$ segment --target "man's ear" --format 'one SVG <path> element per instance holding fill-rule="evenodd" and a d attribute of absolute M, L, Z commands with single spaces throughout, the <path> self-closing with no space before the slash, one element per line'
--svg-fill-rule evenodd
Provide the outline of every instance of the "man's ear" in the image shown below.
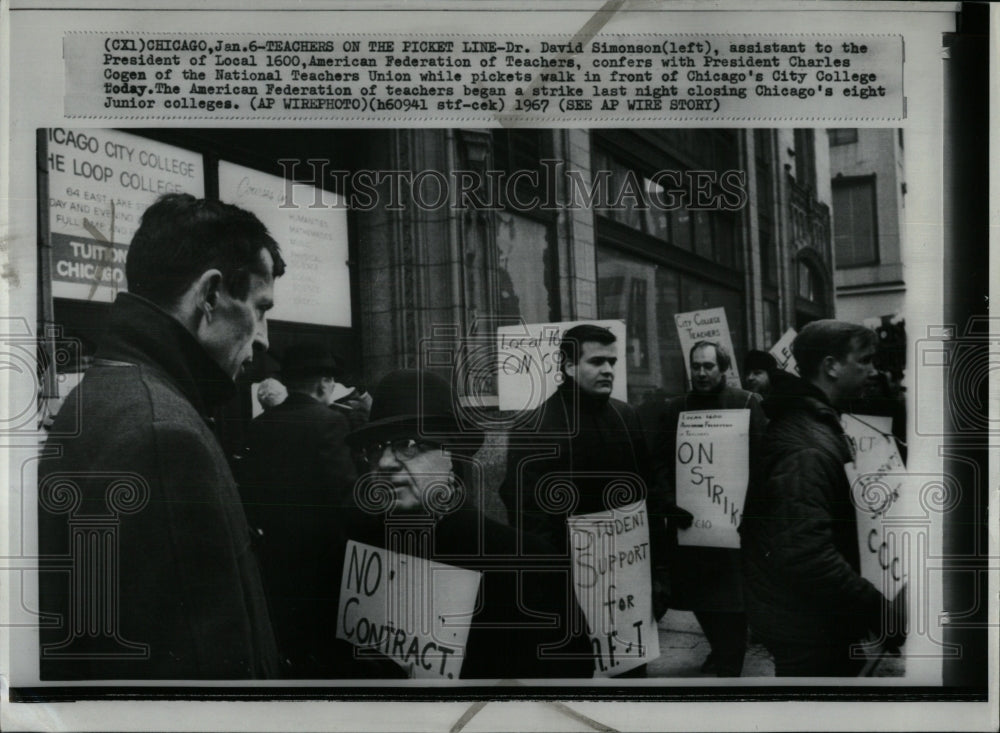
<path fill-rule="evenodd" d="M 840 361 L 831 355 L 826 355 L 821 362 L 821 373 L 825 375 L 831 380 L 835 380 L 838 378 L 840 369 Z"/>
<path fill-rule="evenodd" d="M 222 287 L 222 273 L 216 269 L 211 269 L 204 272 L 196 281 L 192 288 L 195 294 L 197 309 L 206 319 L 211 320 L 213 312 L 216 307 L 220 291 Z"/>
<path fill-rule="evenodd" d="M 568 361 L 563 363 L 563 370 L 566 376 L 575 379 L 577 370 L 577 363 Z"/>

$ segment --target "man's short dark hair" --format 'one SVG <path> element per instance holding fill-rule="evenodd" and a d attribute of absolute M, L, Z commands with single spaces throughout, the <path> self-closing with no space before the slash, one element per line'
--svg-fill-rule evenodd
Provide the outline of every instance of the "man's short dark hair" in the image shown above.
<path fill-rule="evenodd" d="M 162 196 L 144 212 L 127 254 L 126 271 L 129 292 L 146 298 L 164 307 L 172 306 L 201 274 L 212 268 L 220 269 L 227 292 L 235 298 L 246 299 L 251 274 L 278 277 L 284 273 L 285 264 L 278 245 L 255 215 L 234 205 L 174 193 Z M 268 251 L 274 263 L 272 273 L 264 272 L 260 262 L 260 250 Z"/>
<path fill-rule="evenodd" d="M 581 324 L 569 329 L 564 333 L 559 346 L 561 357 L 560 364 L 561 368 L 567 364 L 576 363 L 584 343 L 589 342 L 595 342 L 605 346 L 616 342 L 616 335 L 607 328 L 591 324 Z"/>
<path fill-rule="evenodd" d="M 700 340 L 693 345 L 689 352 L 689 365 L 692 361 L 695 350 L 710 347 L 715 350 L 717 365 L 721 373 L 728 371 L 731 365 L 731 357 L 727 350 L 719 342 L 708 340 Z"/>
<path fill-rule="evenodd" d="M 801 376 L 808 379 L 816 376 L 825 357 L 832 356 L 839 361 L 844 359 L 852 350 L 876 346 L 878 337 L 873 330 L 861 325 L 830 319 L 823 319 L 808 323 L 798 334 L 792 344 L 791 349 Z"/>

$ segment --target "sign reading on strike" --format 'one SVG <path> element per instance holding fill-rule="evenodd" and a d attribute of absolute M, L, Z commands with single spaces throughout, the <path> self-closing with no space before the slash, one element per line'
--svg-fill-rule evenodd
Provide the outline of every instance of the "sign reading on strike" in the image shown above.
<path fill-rule="evenodd" d="M 691 381 L 690 352 L 695 343 L 704 340 L 716 342 L 725 348 L 732 357 L 734 353 L 732 340 L 724 307 L 675 314 L 674 318 L 677 329 L 689 386 Z M 741 383 L 734 357 L 725 374 L 727 385 L 740 389 Z"/>
<path fill-rule="evenodd" d="M 386 656 L 408 671 L 412 678 L 459 679 L 471 621 L 479 588 L 481 573 L 350 541 L 347 545 L 336 625 L 336 638 L 345 640 L 361 649 Z"/>
<path fill-rule="evenodd" d="M 892 419 L 883 417 L 844 414 L 841 421 L 855 454 L 855 461 L 844 466 L 851 489 L 851 495 L 856 511 L 861 569 L 861 574 L 888 598 L 894 598 L 907 578 L 898 537 L 886 521 L 899 499 L 906 477 L 906 469 L 890 431 Z"/>
<path fill-rule="evenodd" d="M 612 397 L 623 401 L 627 399 L 626 367 L 624 351 L 627 338 L 625 322 L 618 320 L 603 320 L 529 324 L 501 327 L 497 328 L 498 364 L 498 401 L 500 410 L 529 410 L 538 407 L 554 392 L 562 381 L 560 343 L 565 332 L 573 327 L 586 323 L 608 328 L 615 336 L 618 360 L 614 368 L 614 381 Z"/>
<path fill-rule="evenodd" d="M 52 292 L 55 297 L 111 302 L 118 292 L 126 290 L 125 263 L 128 247 L 146 209 L 162 194 L 181 192 L 204 197 L 204 168 L 201 154 L 114 130 L 73 130 L 53 128 L 46 131 L 49 223 L 52 252 Z"/>
<path fill-rule="evenodd" d="M 651 570 L 648 522 L 645 500 L 618 509 L 567 518 L 572 546 L 573 580 L 576 596 L 586 617 L 595 658 L 595 676 L 604 677 L 621 674 L 657 658 L 659 654 L 658 634 L 652 607 Z"/>
<path fill-rule="evenodd" d="M 747 408 L 710 411 L 686 411 L 679 414 L 676 444 L 676 480 L 677 504 L 694 515 L 692 527 L 678 532 L 678 544 L 739 549 L 740 540 L 737 530 L 740 523 L 749 480 L 749 428 L 750 412 Z"/>
<path fill-rule="evenodd" d="M 797 334 L 795 329 L 789 328 L 776 343 L 772 347 L 769 352 L 776 359 L 778 368 L 793 374 L 798 375 L 798 370 L 797 363 L 791 350 L 791 346 Z"/>

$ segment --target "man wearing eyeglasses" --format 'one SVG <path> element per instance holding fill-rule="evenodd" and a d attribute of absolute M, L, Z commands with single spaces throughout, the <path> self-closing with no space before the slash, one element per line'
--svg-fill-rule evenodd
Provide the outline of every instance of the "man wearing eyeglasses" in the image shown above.
<path fill-rule="evenodd" d="M 564 581 L 570 566 L 554 567 L 549 547 L 534 537 L 525 537 L 482 514 L 483 472 L 473 457 L 485 441 L 483 432 L 460 421 L 449 383 L 427 370 L 404 369 L 388 374 L 374 390 L 370 423 L 348 435 L 348 440 L 370 471 L 356 485 L 355 500 L 367 519 L 354 522 L 348 531 L 350 539 L 482 573 L 459 677 L 466 679 L 589 678 L 593 669 L 590 643 L 580 630 L 574 632 L 569 619 L 579 611 Z M 433 599 L 426 598 L 418 607 L 433 607 Z"/>

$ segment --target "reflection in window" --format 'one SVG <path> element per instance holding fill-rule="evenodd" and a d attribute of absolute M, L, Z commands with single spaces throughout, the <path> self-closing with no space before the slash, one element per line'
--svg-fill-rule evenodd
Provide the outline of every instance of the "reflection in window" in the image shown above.
<path fill-rule="evenodd" d="M 530 218 L 505 211 L 497 212 L 497 224 L 496 239 L 498 254 L 499 315 L 523 318 L 526 323 L 549 322 L 553 317 L 550 305 L 552 297 L 550 290 L 551 255 L 547 235 L 547 226 Z"/>
<path fill-rule="evenodd" d="M 798 296 L 804 299 L 821 305 L 825 302 L 823 281 L 814 268 L 804 261 L 800 261 L 797 268 L 798 280 L 798 287 L 797 292 Z"/>
<path fill-rule="evenodd" d="M 603 319 L 620 319 L 625 321 L 629 340 L 622 353 L 627 365 L 629 399 L 634 405 L 640 402 L 643 395 L 655 389 L 664 389 L 668 395 L 681 394 L 686 388 L 686 374 L 674 317 L 677 313 L 724 306 L 735 346 L 742 352 L 743 324 L 742 293 L 698 279 L 605 247 L 598 247 L 598 273 L 599 317 Z"/>

